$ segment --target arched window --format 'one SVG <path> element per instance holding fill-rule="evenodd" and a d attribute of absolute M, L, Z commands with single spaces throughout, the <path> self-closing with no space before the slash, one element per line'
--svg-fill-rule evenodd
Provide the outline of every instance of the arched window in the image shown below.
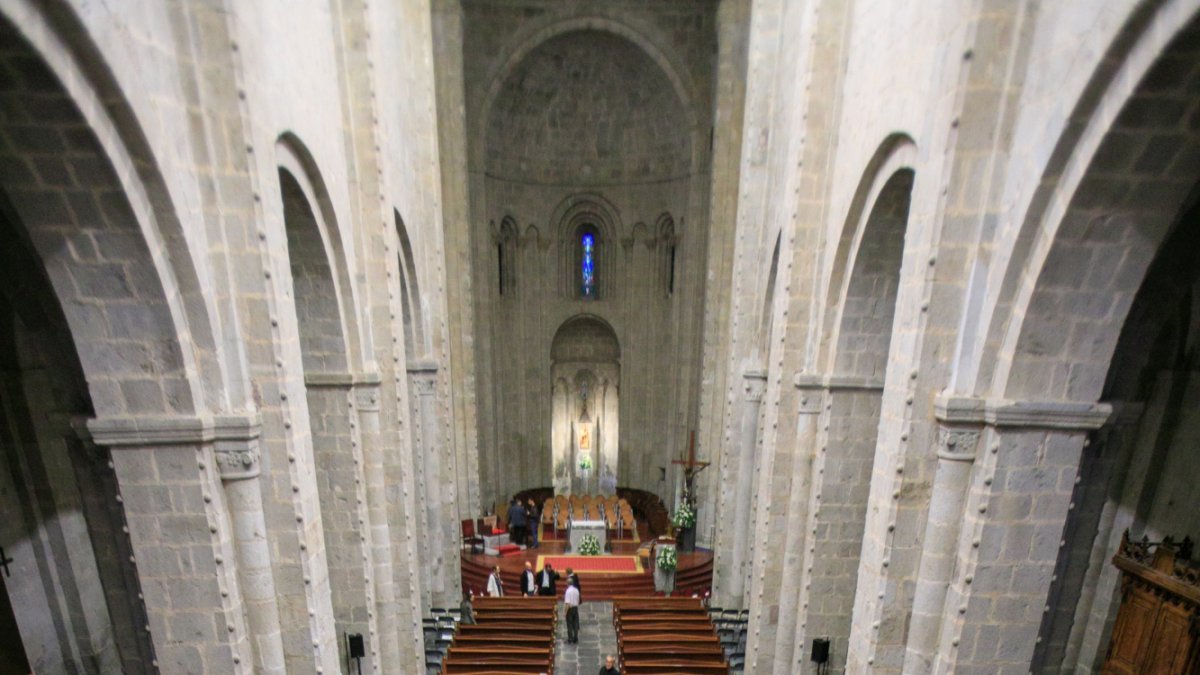
<path fill-rule="evenodd" d="M 595 298 L 595 234 L 589 229 L 585 229 L 581 235 L 580 241 L 581 251 L 581 263 L 580 267 L 581 277 L 581 297 L 588 299 Z"/>

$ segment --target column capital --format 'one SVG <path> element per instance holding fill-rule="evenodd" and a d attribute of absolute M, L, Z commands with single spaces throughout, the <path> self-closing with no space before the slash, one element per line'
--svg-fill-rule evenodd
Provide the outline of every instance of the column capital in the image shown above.
<path fill-rule="evenodd" d="M 752 402 L 761 402 L 765 394 L 767 386 L 767 371 L 755 369 L 750 369 L 743 372 L 743 390 L 746 400 Z"/>
<path fill-rule="evenodd" d="M 794 377 L 793 383 L 798 392 L 799 399 L 797 407 L 797 415 L 814 415 L 820 413 L 828 388 L 821 377 L 797 372 Z"/>
<path fill-rule="evenodd" d="M 435 396 L 437 387 L 437 375 L 438 371 L 436 367 L 430 368 L 415 369 L 411 368 L 408 370 L 409 378 L 413 392 L 418 396 Z"/>
<path fill-rule="evenodd" d="M 359 383 L 354 386 L 355 406 L 360 412 L 380 412 L 380 393 L 381 385 L 377 382 L 371 383 Z"/>
<path fill-rule="evenodd" d="M 207 416 L 174 415 L 152 416 L 122 416 L 94 418 L 86 422 L 86 430 L 94 444 L 116 451 L 177 445 L 212 446 L 215 454 L 215 460 L 223 480 L 235 480 L 255 477 L 259 474 L 260 464 L 258 441 L 261 431 L 261 419 L 256 413 Z"/>
<path fill-rule="evenodd" d="M 331 388 L 348 389 L 357 385 L 379 385 L 382 380 L 380 373 L 376 371 L 367 371 L 362 373 L 346 372 L 328 372 L 306 373 L 304 379 L 306 386 L 310 388 Z"/>
<path fill-rule="evenodd" d="M 973 462 L 975 458 L 982 429 L 982 425 L 948 425 L 943 423 L 938 426 L 937 439 L 937 455 L 940 460 Z"/>
<path fill-rule="evenodd" d="M 884 385 L 881 380 L 860 376 L 844 374 L 819 374 L 796 372 L 793 378 L 793 384 L 798 389 L 821 389 L 831 391 L 843 390 L 882 391 Z"/>
<path fill-rule="evenodd" d="M 427 374 L 436 374 L 440 368 L 438 362 L 434 360 L 429 360 L 423 359 L 421 360 L 411 360 L 406 363 L 406 370 L 410 375 Z"/>
<path fill-rule="evenodd" d="M 938 421 L 948 424 L 980 424 L 996 428 L 1023 428 L 1034 429 L 1088 431 L 1100 428 L 1108 421 L 1113 411 L 1112 405 L 1104 402 L 1048 401 L 1018 401 L 1006 399 L 991 399 L 942 395 L 935 400 L 935 416 Z"/>

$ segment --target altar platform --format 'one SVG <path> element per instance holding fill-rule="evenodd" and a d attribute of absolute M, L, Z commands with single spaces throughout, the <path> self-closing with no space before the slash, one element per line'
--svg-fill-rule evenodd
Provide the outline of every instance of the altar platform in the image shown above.
<path fill-rule="evenodd" d="M 479 594 L 486 586 L 486 580 L 492 566 L 499 566 L 507 595 L 519 595 L 519 577 L 527 561 L 539 568 L 542 560 L 559 556 L 567 556 L 573 561 L 578 559 L 567 551 L 567 541 L 553 540 L 542 540 L 539 547 L 502 557 L 463 551 L 461 559 L 462 582 L 464 590 L 473 589 Z M 583 602 L 610 600 L 613 596 L 632 595 L 655 595 L 653 571 L 645 565 L 633 572 L 622 569 L 606 570 L 600 569 L 586 570 L 580 565 L 555 564 L 555 569 L 565 577 L 566 566 L 574 566 L 581 579 Z M 679 553 L 674 595 L 702 595 L 712 587 L 713 554 L 710 550 L 698 548 L 694 553 Z M 596 562 L 590 564 L 600 567 L 611 566 L 625 568 L 629 567 L 628 559 L 638 557 L 639 541 L 612 539 L 612 555 L 591 556 Z M 565 593 L 566 585 L 564 577 L 557 585 L 559 598 Z"/>

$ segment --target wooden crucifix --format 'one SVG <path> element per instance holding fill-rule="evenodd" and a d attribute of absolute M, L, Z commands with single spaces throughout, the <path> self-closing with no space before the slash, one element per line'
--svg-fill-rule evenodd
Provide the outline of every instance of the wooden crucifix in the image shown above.
<path fill-rule="evenodd" d="M 699 473 L 709 466 L 711 462 L 703 461 L 697 461 L 695 457 L 695 432 L 691 430 L 688 451 L 686 459 L 672 460 L 672 464 L 680 465 L 684 467 L 684 500 L 690 504 L 692 503 L 693 495 L 693 482 L 695 475 Z"/>

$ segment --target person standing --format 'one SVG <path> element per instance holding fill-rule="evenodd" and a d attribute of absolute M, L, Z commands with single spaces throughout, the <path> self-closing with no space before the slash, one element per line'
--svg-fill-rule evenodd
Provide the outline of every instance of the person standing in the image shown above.
<path fill-rule="evenodd" d="M 528 499 L 527 518 L 529 529 L 532 549 L 538 547 L 540 520 L 541 515 L 533 499 Z"/>
<path fill-rule="evenodd" d="M 475 623 L 472 603 L 473 589 L 468 594 L 464 594 L 463 599 L 460 605 L 460 623 L 466 625 L 471 625 Z"/>
<path fill-rule="evenodd" d="M 498 566 L 494 566 L 491 573 L 488 578 L 486 590 L 489 597 L 503 597 L 504 593 L 502 579 L 500 574 L 500 570 Z"/>
<path fill-rule="evenodd" d="M 579 615 L 580 593 L 578 587 L 573 583 L 568 585 L 564 599 L 564 606 L 566 607 L 567 639 L 568 644 L 578 644 L 579 622 Z"/>
<path fill-rule="evenodd" d="M 526 523 L 527 517 L 524 506 L 521 502 L 514 497 L 513 503 L 510 506 L 508 515 L 509 519 L 510 539 L 512 544 L 521 545 L 525 544 Z"/>
<path fill-rule="evenodd" d="M 532 564 L 528 560 L 525 564 L 525 569 L 522 574 L 521 579 L 521 593 L 526 597 L 533 597 L 537 592 L 537 586 Z"/>
<path fill-rule="evenodd" d="M 611 654 L 606 657 L 604 666 L 599 670 L 599 675 L 620 675 L 620 671 L 615 667 L 615 657 Z"/>
<path fill-rule="evenodd" d="M 566 570 L 566 577 L 568 584 L 573 583 L 581 592 L 581 586 L 578 575 L 574 572 L 573 568 L 568 567 Z"/>
<path fill-rule="evenodd" d="M 556 597 L 556 583 L 560 576 L 548 561 L 538 575 L 538 595 Z"/>

